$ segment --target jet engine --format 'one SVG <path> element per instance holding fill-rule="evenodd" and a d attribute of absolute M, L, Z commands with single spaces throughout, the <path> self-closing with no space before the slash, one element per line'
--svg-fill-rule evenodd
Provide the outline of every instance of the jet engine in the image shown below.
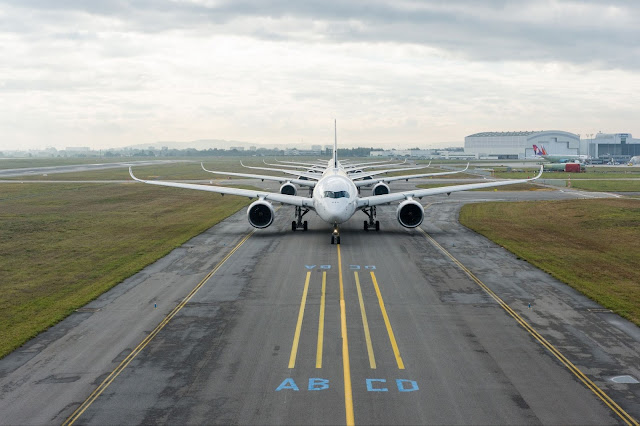
<path fill-rule="evenodd" d="M 372 195 L 376 196 L 379 195 L 389 194 L 390 193 L 390 189 L 388 185 L 382 182 L 378 182 L 373 188 L 372 191 Z"/>
<path fill-rule="evenodd" d="M 420 225 L 424 218 L 424 209 L 420 203 L 412 199 L 408 199 L 399 205 L 397 211 L 397 218 L 399 222 L 403 227 L 410 228 L 414 228 Z"/>
<path fill-rule="evenodd" d="M 289 182 L 285 182 L 280 188 L 280 192 L 281 194 L 292 195 L 297 195 L 297 191 L 296 186 Z"/>
<path fill-rule="evenodd" d="M 273 206 L 269 203 L 263 200 L 259 200 L 252 203 L 249 207 L 247 211 L 247 215 L 249 223 L 253 226 L 257 228 L 265 228 L 271 225 L 274 219 L 275 213 Z"/>

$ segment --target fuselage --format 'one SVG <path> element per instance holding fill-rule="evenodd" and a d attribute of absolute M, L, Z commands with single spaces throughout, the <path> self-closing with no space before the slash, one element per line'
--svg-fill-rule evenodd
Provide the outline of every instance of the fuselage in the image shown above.
<path fill-rule="evenodd" d="M 312 194 L 314 208 L 319 217 L 327 223 L 338 224 L 345 222 L 352 217 L 357 208 L 357 201 L 358 193 L 357 188 L 353 182 L 347 175 L 342 168 L 329 167 L 325 170 L 322 177 L 315 186 Z"/>

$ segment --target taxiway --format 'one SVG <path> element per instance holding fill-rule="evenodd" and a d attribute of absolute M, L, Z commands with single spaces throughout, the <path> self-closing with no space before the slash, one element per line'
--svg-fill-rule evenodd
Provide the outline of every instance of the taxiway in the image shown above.
<path fill-rule="evenodd" d="M 470 192 L 425 199 L 426 217 L 420 229 L 408 230 L 397 224 L 394 205 L 378 208 L 381 232 L 362 231 L 363 215 L 357 215 L 341 229 L 342 245 L 329 245 L 330 227 L 309 213 L 309 232 L 291 232 L 292 208 L 282 207 L 272 227 L 253 232 L 242 210 L 129 279 L 0 361 L 0 423 L 5 424 L 204 424 L 343 424 L 352 421 L 359 424 L 633 424 L 640 414 L 640 348 L 640 330 L 479 235 L 459 225 L 456 218 L 462 203 L 495 199 L 557 199 L 608 195 L 570 191 Z"/>

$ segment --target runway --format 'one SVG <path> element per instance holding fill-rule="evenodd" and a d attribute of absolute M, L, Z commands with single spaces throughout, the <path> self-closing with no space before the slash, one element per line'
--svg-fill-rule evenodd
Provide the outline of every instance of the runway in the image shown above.
<path fill-rule="evenodd" d="M 330 228 L 310 212 L 308 232 L 291 232 L 292 207 L 280 208 L 273 226 L 253 232 L 243 210 L 188 242 L 0 361 L 0 424 L 131 424 L 154 423 L 187 424 L 467 424 L 634 424 L 640 417 L 640 383 L 629 383 L 640 378 L 640 334 L 639 329 L 456 222 L 457 212 L 463 203 L 494 199 L 566 199 L 607 195 L 574 191 L 531 191 L 527 192 L 468 192 L 424 199 L 426 218 L 420 229 L 402 229 L 395 217 L 395 205 L 378 208 L 381 232 L 362 231 L 363 214 L 358 214 L 341 228 L 341 245 L 329 245 Z"/>

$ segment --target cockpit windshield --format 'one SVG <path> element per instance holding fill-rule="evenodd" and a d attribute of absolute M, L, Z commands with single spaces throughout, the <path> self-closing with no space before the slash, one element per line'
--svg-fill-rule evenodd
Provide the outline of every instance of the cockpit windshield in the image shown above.
<path fill-rule="evenodd" d="M 347 191 L 324 191 L 324 196 L 328 198 L 349 198 L 349 195 Z"/>

